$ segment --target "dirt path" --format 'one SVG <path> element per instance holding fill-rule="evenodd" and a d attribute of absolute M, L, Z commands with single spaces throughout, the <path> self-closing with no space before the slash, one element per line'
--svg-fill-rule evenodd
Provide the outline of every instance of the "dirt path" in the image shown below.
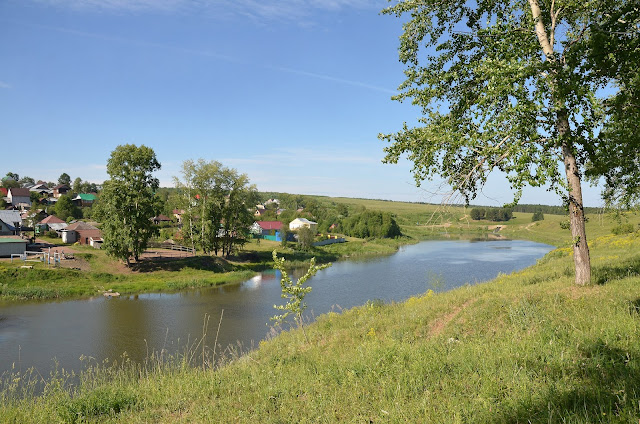
<path fill-rule="evenodd" d="M 429 336 L 436 336 L 442 333 L 444 329 L 451 321 L 457 317 L 460 312 L 468 307 L 474 303 L 476 299 L 470 299 L 462 305 L 456 307 L 449 313 L 439 318 L 431 324 L 429 331 Z"/>

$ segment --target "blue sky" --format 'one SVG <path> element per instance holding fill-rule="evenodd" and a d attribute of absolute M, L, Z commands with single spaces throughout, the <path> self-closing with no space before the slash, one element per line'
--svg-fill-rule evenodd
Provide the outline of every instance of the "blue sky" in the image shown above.
<path fill-rule="evenodd" d="M 6 0 L 0 3 L 0 139 L 4 150 L 0 173 L 12 172 L 53 181 L 62 173 L 99 183 L 106 179 L 105 165 L 111 151 L 119 144 L 131 143 L 153 147 L 163 168 L 158 175 L 163 186 L 172 186 L 172 176 L 178 176 L 181 162 L 187 159 L 217 160 L 248 175 L 261 191 L 435 202 L 441 201 L 437 182 L 416 189 L 407 161 L 396 165 L 382 165 L 384 143 L 376 135 L 399 130 L 404 121 L 414 124 L 421 111 L 411 106 L 389 100 L 404 77 L 396 55 L 402 21 L 379 13 L 386 1 L 370 0 Z M 494 175 L 474 204 L 499 204 L 512 200 L 504 176 Z M 542 189 L 528 189 L 521 202 L 559 204 L 559 197 Z M 600 206 L 599 189 L 584 187 L 586 205 Z"/>

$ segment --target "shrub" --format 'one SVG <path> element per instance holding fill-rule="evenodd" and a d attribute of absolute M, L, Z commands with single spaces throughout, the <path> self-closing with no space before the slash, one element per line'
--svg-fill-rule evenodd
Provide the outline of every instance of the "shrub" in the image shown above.
<path fill-rule="evenodd" d="M 349 236 L 361 238 L 394 238 L 402 235 L 400 228 L 391 214 L 386 212 L 374 211 L 367 211 L 351 216 L 343 221 L 342 226 L 342 231 Z"/>
<path fill-rule="evenodd" d="M 544 220 L 544 216 L 542 212 L 543 211 L 537 211 L 533 214 L 532 218 L 532 222 L 534 222 Z"/>
<path fill-rule="evenodd" d="M 625 223 L 617 226 L 612 229 L 612 233 L 616 235 L 620 235 L 627 234 L 631 233 L 635 231 L 633 224 L 629 223 Z"/>
<path fill-rule="evenodd" d="M 485 218 L 485 209 L 483 208 L 475 208 L 471 209 L 470 214 L 472 220 L 480 220 Z"/>
<path fill-rule="evenodd" d="M 50 230 L 45 233 L 46 237 L 52 238 L 56 238 L 58 237 L 58 233 L 54 230 Z"/>

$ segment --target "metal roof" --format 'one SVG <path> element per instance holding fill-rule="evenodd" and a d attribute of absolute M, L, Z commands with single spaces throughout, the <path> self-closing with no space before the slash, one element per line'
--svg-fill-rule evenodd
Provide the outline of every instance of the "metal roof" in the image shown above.
<path fill-rule="evenodd" d="M 24 240 L 13 238 L 0 237 L 0 243 L 25 243 L 26 245 L 27 241 L 25 240 Z"/>
<path fill-rule="evenodd" d="M 77 195 L 73 200 L 93 201 L 97 200 L 96 199 L 96 195 L 87 193 L 81 193 Z"/>
<path fill-rule="evenodd" d="M 4 222 L 11 230 L 15 230 L 14 223 L 18 222 L 21 226 L 22 224 L 21 212 L 16 210 L 0 210 L 0 220 Z"/>

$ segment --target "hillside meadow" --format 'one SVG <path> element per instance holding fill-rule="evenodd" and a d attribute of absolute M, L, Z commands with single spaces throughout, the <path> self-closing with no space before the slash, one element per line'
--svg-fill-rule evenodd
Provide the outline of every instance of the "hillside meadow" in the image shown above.
<path fill-rule="evenodd" d="M 593 268 L 593 284 L 582 288 L 573 285 L 573 264 L 569 232 L 560 227 L 563 216 L 545 215 L 545 221 L 531 223 L 531 214 L 516 213 L 509 223 L 468 222 L 463 208 L 454 209 L 441 226 L 415 225 L 427 216 L 423 205 L 403 204 L 397 210 L 398 221 L 414 241 L 433 233 L 440 237 L 459 237 L 467 227 L 467 234 L 495 234 L 486 227 L 502 225 L 498 235 L 541 241 L 559 246 L 533 266 L 509 275 L 502 275 L 490 282 L 441 293 L 429 292 L 401 303 L 383 304 L 375 301 L 343 312 L 323 315 L 306 327 L 308 342 L 300 329 L 290 328 L 242 357 L 195 343 L 179 355 L 169 358 L 153 352 L 143 364 L 133 364 L 124 356 L 111 362 L 90 365 L 81 375 L 71 375 L 59 369 L 47 377 L 28 372 L 3 375 L 0 392 L 0 421 L 10 423 L 43 422 L 266 422 L 373 422 L 502 423 L 506 422 L 633 423 L 640 420 L 640 233 L 611 234 L 619 224 L 606 215 L 589 216 L 588 230 Z M 266 251 L 271 247 L 261 243 L 255 252 Z M 637 228 L 637 216 L 631 215 L 628 220 Z M 389 242 L 380 244 L 393 250 L 398 247 Z M 379 204 L 370 200 L 367 207 L 373 209 Z M 353 241 L 364 246 L 373 241 Z"/>

